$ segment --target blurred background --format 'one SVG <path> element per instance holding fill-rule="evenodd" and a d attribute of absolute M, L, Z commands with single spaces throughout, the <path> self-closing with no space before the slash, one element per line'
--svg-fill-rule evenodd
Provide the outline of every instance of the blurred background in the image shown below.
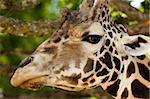
<path fill-rule="evenodd" d="M 93 90 L 88 92 L 89 91 L 79 92 L 67 92 L 62 90 L 49 87 L 45 87 L 35 92 L 18 88 L 13 87 L 11 86 L 9 81 L 15 69 L 17 68 L 20 61 L 33 52 L 39 44 L 51 36 L 51 32 L 41 36 L 31 35 L 27 35 L 23 36 L 19 35 L 13 35 L 8 33 L 4 33 L 0 32 L 0 99 L 75 99 L 99 99 L 99 96 L 101 97 L 100 99 L 112 99 L 111 97 L 104 92 L 98 89 Z M 82 1 L 83 0 L 41 0 L 36 6 L 27 8 L 21 10 L 11 9 L 11 7 L 7 9 L 0 9 L 0 16 L 11 17 L 11 18 L 20 20 L 28 22 L 32 21 L 41 20 L 46 20 L 50 19 L 52 20 L 56 20 L 60 17 L 61 13 L 60 13 L 64 7 L 66 7 L 72 10 L 76 10 L 79 9 L 79 6 Z M 114 0 L 110 8 L 111 14 L 113 18 L 113 20 L 117 22 L 117 23 L 121 23 L 128 27 L 131 34 L 134 32 L 139 33 L 145 32 L 144 33 L 149 36 L 148 27 L 143 27 L 148 24 L 149 24 L 149 19 L 140 19 L 139 16 L 132 16 L 135 18 L 131 18 L 130 13 L 125 13 L 128 11 L 124 11 L 118 6 L 119 2 L 125 1 L 128 6 L 129 6 L 139 13 L 143 15 L 149 15 L 150 1 L 148 0 Z M 12 0 L 15 5 L 23 0 Z M 137 30 L 137 26 L 141 26 L 143 30 Z M 112 5 L 116 2 L 117 1 L 117 5 Z M 96 93 L 95 90 L 99 90 L 97 91 L 101 93 Z M 0 0 L 1 5 L 3 1 Z M 7 1 L 11 1 L 11 0 L 5 0 Z M 123 9 L 126 10 L 128 9 Z"/>

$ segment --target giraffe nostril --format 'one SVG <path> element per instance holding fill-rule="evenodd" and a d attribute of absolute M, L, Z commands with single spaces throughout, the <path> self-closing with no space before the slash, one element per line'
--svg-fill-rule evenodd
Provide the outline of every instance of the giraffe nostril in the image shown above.
<path fill-rule="evenodd" d="M 27 65 L 31 62 L 33 61 L 34 57 L 32 56 L 30 56 L 26 58 L 19 64 L 19 67 L 23 67 Z"/>

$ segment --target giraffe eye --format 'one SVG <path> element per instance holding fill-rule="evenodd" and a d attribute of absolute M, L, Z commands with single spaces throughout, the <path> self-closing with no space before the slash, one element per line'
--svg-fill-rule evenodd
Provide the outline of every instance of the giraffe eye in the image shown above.
<path fill-rule="evenodd" d="M 31 62 L 32 62 L 34 57 L 32 56 L 30 56 L 26 58 L 19 64 L 19 67 L 23 67 L 27 65 Z"/>
<path fill-rule="evenodd" d="M 82 41 L 86 41 L 93 44 L 96 44 L 100 41 L 101 37 L 100 35 L 89 35 L 85 37 L 85 39 L 84 37 Z"/>

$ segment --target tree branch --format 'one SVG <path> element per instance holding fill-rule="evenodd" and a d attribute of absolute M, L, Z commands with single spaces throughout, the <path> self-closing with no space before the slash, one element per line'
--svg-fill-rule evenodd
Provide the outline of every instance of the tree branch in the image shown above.
<path fill-rule="evenodd" d="M 136 35 L 140 34 L 148 36 L 150 36 L 150 32 L 149 27 L 150 21 L 146 22 L 147 23 L 143 22 L 145 23 L 141 23 L 133 25 L 127 25 L 126 27 L 128 30 L 129 35 Z"/>
<path fill-rule="evenodd" d="M 17 10 L 18 11 L 26 9 L 32 8 L 40 3 L 40 0 L 22 0 L 18 2 L 15 0 L 0 0 L 0 9 L 5 10 Z"/>
<path fill-rule="evenodd" d="M 0 16 L 0 32 L 4 34 L 22 35 L 32 35 L 41 36 L 51 32 L 57 27 L 58 23 L 57 22 L 59 21 L 44 20 L 46 21 L 40 20 L 38 21 L 26 22 L 11 18 L 3 17 L 5 16 Z"/>
<path fill-rule="evenodd" d="M 135 20 L 140 21 L 144 21 L 149 19 L 149 15 L 142 13 L 135 8 L 131 6 L 130 6 L 128 2 L 124 0 L 110 0 L 110 2 L 111 6 L 115 7 L 115 8 L 124 13 L 128 16 L 128 20 Z"/>
<path fill-rule="evenodd" d="M 138 21 L 138 24 L 133 25 L 129 25 L 125 24 L 125 25 L 128 30 L 129 35 L 134 35 L 141 34 L 145 35 L 150 36 L 149 27 L 150 22 L 149 17 L 149 15 L 147 14 L 142 13 L 138 10 L 130 5 L 126 0 L 110 0 L 110 5 L 114 7 L 120 11 L 124 13 L 128 16 L 126 20 L 127 21 L 134 21 L 134 20 Z"/>

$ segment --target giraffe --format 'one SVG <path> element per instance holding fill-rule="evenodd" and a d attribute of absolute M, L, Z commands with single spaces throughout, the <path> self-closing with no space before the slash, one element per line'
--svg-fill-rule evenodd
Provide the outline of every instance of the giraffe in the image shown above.
<path fill-rule="evenodd" d="M 109 13 L 109 5 L 107 0 L 84 0 L 80 6 L 80 10 L 71 12 L 66 10 L 61 24 L 58 30 L 55 31 L 51 37 L 45 41 L 29 56 L 22 61 L 19 66 L 20 66 L 15 72 L 13 76 L 10 81 L 12 85 L 16 87 L 20 87 L 32 90 L 36 90 L 44 86 L 51 86 L 59 88 L 70 91 L 81 91 L 81 90 L 94 88 L 100 86 L 115 98 L 118 99 L 125 98 L 129 99 L 144 98 L 149 98 L 150 78 L 149 80 L 150 61 L 149 57 L 144 54 L 150 51 L 150 38 L 143 35 L 139 35 L 129 36 L 126 29 L 123 25 L 114 23 Z"/>

